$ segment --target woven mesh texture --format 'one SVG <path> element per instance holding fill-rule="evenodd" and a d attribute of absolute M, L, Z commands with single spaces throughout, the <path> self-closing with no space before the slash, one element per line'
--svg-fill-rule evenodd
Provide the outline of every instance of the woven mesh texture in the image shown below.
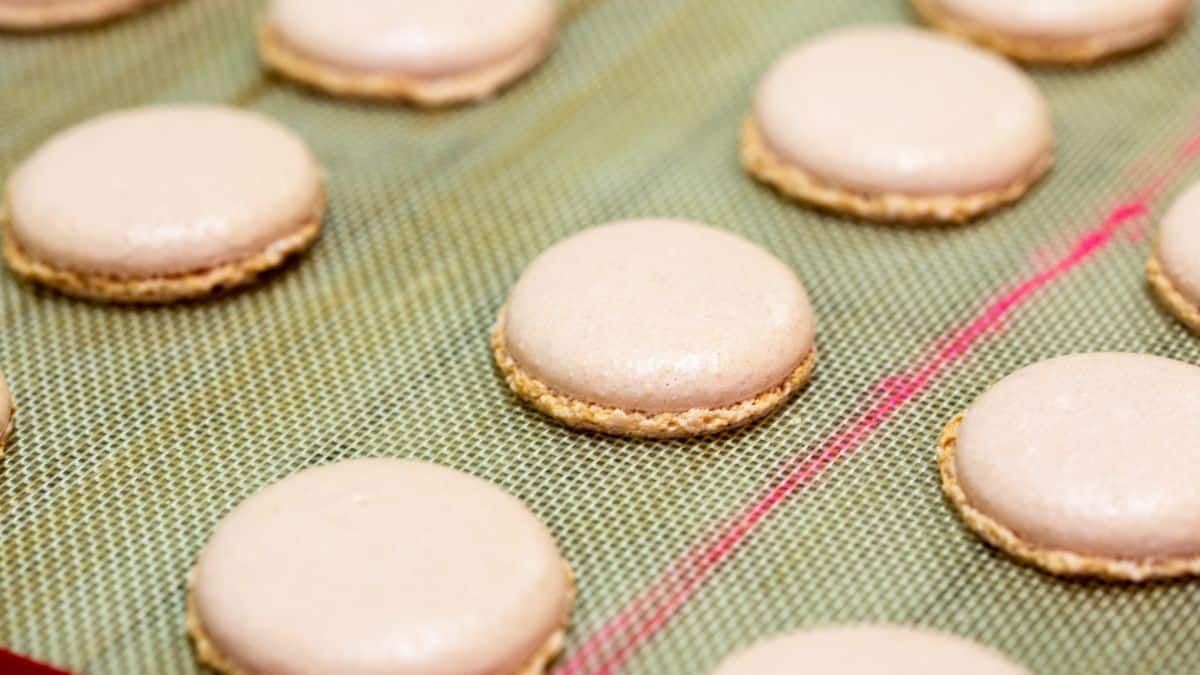
<path fill-rule="evenodd" d="M 231 0 L 179 0 L 100 28 L 38 35 L 0 35 L 0 172 L 6 173 L 52 132 L 114 108 L 169 101 L 218 101 L 257 110 L 283 121 L 309 141 L 327 170 L 331 208 L 324 237 L 304 260 L 259 286 L 212 302 L 144 310 L 76 302 L 0 277 L 0 361 L 20 406 L 17 435 L 0 467 L 0 645 L 74 670 L 95 673 L 188 673 L 197 670 L 183 627 L 184 577 L 217 520 L 254 490 L 305 467 L 351 457 L 398 456 L 428 459 L 487 478 L 524 499 L 549 524 L 578 574 L 580 589 L 569 653 L 707 532 L 763 493 L 782 466 L 811 452 L 859 412 L 874 383 L 918 363 L 946 332 L 1075 241 L 1186 138 L 1200 108 L 1200 33 L 1192 30 L 1153 50 L 1091 69 L 1033 71 L 1053 108 L 1060 147 L 1054 174 L 1017 206 L 966 228 L 912 230 L 859 223 L 793 206 L 744 176 L 736 160 L 739 123 L 759 74 L 791 42 L 857 21 L 914 21 L 902 0 L 567 0 L 559 50 L 533 76 L 487 105 L 437 112 L 329 99 L 265 76 L 256 60 L 252 29 L 261 4 Z M 1121 236 L 1085 264 L 1042 291 L 808 488 L 783 503 L 675 617 L 624 666 L 629 673 L 706 673 L 729 651 L 780 630 L 849 620 L 914 623 L 963 633 L 1009 653 L 1040 673 L 1200 673 L 1200 624 L 1194 583 L 1162 583 L 1138 587 L 1058 580 L 1008 561 L 967 532 L 940 496 L 933 444 L 943 424 L 997 378 L 1033 361 L 1075 351 L 1132 349 L 1200 363 L 1200 343 L 1152 303 L 1141 278 L 1149 240 Z M 740 432 L 692 442 L 636 442 L 568 431 L 519 405 L 490 363 L 487 330 L 521 268 L 551 242 L 604 220 L 651 215 L 687 217 L 731 228 L 770 248 L 802 275 L 818 310 L 820 357 L 814 382 L 798 400 L 770 420 Z M 1198 172 L 1192 169 L 1170 184 L 1145 227 Z"/>

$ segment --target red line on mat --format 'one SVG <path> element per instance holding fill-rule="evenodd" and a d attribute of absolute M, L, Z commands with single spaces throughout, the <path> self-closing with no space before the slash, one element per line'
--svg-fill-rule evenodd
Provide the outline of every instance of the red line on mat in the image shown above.
<path fill-rule="evenodd" d="M 813 482 L 834 462 L 857 448 L 902 407 L 927 389 L 945 369 L 959 360 L 991 332 L 1001 327 L 1008 315 L 1031 299 L 1034 295 L 1085 262 L 1109 244 L 1131 222 L 1145 215 L 1166 187 L 1190 162 L 1200 156 L 1200 135 L 1189 140 L 1167 168 L 1152 178 L 1129 200 L 1114 207 L 1099 226 L 1081 235 L 1066 255 L 1046 263 L 998 299 L 990 303 L 965 326 L 948 332 L 949 336 L 930 355 L 905 372 L 882 379 L 870 392 L 872 405 L 818 445 L 819 450 L 803 459 L 758 499 L 666 569 L 661 576 L 583 642 L 579 648 L 557 668 L 557 675 L 610 675 L 621 669 L 638 648 L 655 636 L 754 531 L 783 502 Z"/>
<path fill-rule="evenodd" d="M 7 675 L 70 675 L 66 671 L 62 671 L 45 664 L 34 661 L 4 649 L 0 647 L 0 673 Z"/>

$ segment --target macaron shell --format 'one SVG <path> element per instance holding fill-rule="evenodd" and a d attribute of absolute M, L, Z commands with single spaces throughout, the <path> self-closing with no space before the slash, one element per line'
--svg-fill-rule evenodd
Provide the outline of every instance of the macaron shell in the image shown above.
<path fill-rule="evenodd" d="M 954 440 L 954 473 L 968 505 L 1013 533 L 1027 546 L 1119 561 L 1147 561 L 1200 558 L 1200 492 L 1194 488 L 1200 479 L 1200 416 L 1200 367 L 1148 355 L 1110 353 L 1066 356 L 1035 364 L 1012 374 L 988 390 L 967 410 Z"/>
<path fill-rule="evenodd" d="M 1168 311 L 1184 324 L 1200 334 L 1200 306 L 1180 293 L 1173 282 L 1164 271 L 1158 259 L 1152 255 L 1147 262 L 1145 273 L 1150 286 L 1156 294 L 1159 301 Z"/>
<path fill-rule="evenodd" d="M 161 0 L 0 0 L 0 29 L 35 30 L 98 22 L 124 14 Z"/>
<path fill-rule="evenodd" d="M 190 105 L 148 107 L 108 114 L 70 129 L 49 140 L 18 168 L 8 186 L 9 232 L 26 255 L 53 268 L 132 279 L 191 273 L 259 255 L 275 243 L 320 220 L 324 199 L 318 167 L 303 142 L 288 130 L 261 115 L 218 106 Z"/>
<path fill-rule="evenodd" d="M 872 26 L 837 30 L 792 50 L 772 66 L 760 85 L 754 106 L 754 119 L 768 146 L 780 157 L 833 186 L 870 193 L 895 193 L 912 196 L 965 195 L 1000 189 L 1039 175 L 1054 147 L 1048 106 L 1028 76 L 1003 60 L 981 50 L 925 31 L 896 26 Z"/>
<path fill-rule="evenodd" d="M 983 2 L 975 0 L 911 0 L 912 5 L 925 20 L 938 29 L 974 42 L 1018 60 L 1036 63 L 1084 65 L 1106 57 L 1144 47 L 1166 37 L 1182 25 L 1190 12 L 1191 0 L 1154 0 L 1144 3 L 1137 0 L 1102 0 L 1098 2 L 1084 2 L 1023 0 L 1014 4 Z"/>
<path fill-rule="evenodd" d="M 2 373 L 0 373 L 0 456 L 3 456 L 4 446 L 12 430 L 15 408 L 12 397 Z"/>
<path fill-rule="evenodd" d="M 839 213 L 872 220 L 916 226 L 964 222 L 1019 199 L 1054 165 L 1054 153 L 1047 153 L 1029 174 L 1004 187 L 966 195 L 913 196 L 895 193 L 870 193 L 845 189 L 829 183 L 780 157 L 768 146 L 756 121 L 749 115 L 743 122 L 741 150 L 742 163 L 750 174 L 790 198 Z"/>
<path fill-rule="evenodd" d="M 508 302 L 505 335 L 508 351 L 519 367 L 554 390 L 582 402 L 649 413 L 721 408 L 750 399 L 785 382 L 813 353 L 815 322 L 807 293 L 790 268 L 761 248 L 732 233 L 682 220 L 629 221 L 593 228 L 555 244 L 530 264 L 512 291 Z"/>
<path fill-rule="evenodd" d="M 1180 294 L 1194 305 L 1200 306 L 1200 182 L 1189 188 L 1172 206 L 1163 220 L 1155 241 L 1154 254 L 1163 271 Z"/>
<path fill-rule="evenodd" d="M 303 471 L 268 487 L 239 506 L 222 521 L 202 553 L 191 580 L 192 606 L 205 644 L 236 669 L 249 673 L 464 674 L 519 673 L 560 641 L 573 599 L 568 570 L 546 528 L 516 499 L 485 482 L 447 468 L 405 460 L 371 459 L 343 462 Z"/>
<path fill-rule="evenodd" d="M 351 4 L 340 0 L 273 0 L 268 12 L 268 24 L 290 47 L 318 62 L 366 73 L 393 74 L 431 79 L 456 75 L 486 67 L 512 57 L 532 43 L 544 40 L 554 32 L 558 13 L 553 0 L 444 0 L 436 3 L 423 0 L 357 0 Z"/>
<path fill-rule="evenodd" d="M 644 413 L 583 402 L 557 392 L 521 369 L 508 352 L 505 336 L 505 310 L 502 309 L 492 332 L 492 347 L 494 358 L 512 391 L 541 412 L 570 427 L 617 435 L 654 439 L 683 438 L 720 432 L 740 427 L 769 415 L 790 400 L 809 380 L 816 363 L 815 350 L 780 384 L 748 400 L 717 409 L 695 408 L 682 412 Z"/>
<path fill-rule="evenodd" d="M 278 32 L 265 23 L 259 30 L 259 52 L 265 64 L 294 81 L 335 96 L 409 102 L 422 107 L 441 107 L 485 100 L 532 70 L 553 49 L 554 33 L 548 32 L 509 57 L 467 72 L 431 78 L 393 73 L 375 73 L 352 71 L 322 63 L 297 51 L 282 39 Z"/>
<path fill-rule="evenodd" d="M 1063 38 L 1077 38 L 1129 32 L 1134 33 L 1168 22 L 1175 23 L 1189 8 L 1191 0 L 1007 0 L 1003 3 L 992 0 L 933 0 L 950 13 L 1011 34 L 1034 37 Z"/>
<path fill-rule="evenodd" d="M 842 675 L 1031 675 L 1029 671 L 995 651 L 960 637 L 918 629 L 895 626 L 857 626 L 800 631 L 767 640 L 730 657 L 715 670 L 713 675 L 794 675 L 798 673 L 835 673 Z"/>
<path fill-rule="evenodd" d="M 320 234 L 321 222 L 316 219 L 295 232 L 270 244 L 266 250 L 247 259 L 238 260 L 194 273 L 150 278 L 120 278 L 109 275 L 78 272 L 56 268 L 28 257 L 15 242 L 9 227 L 4 225 L 3 257 L 13 271 L 25 279 L 49 286 L 67 295 L 102 302 L 154 304 L 201 299 L 253 283 L 262 275 L 281 266 L 290 258 L 310 247 Z"/>

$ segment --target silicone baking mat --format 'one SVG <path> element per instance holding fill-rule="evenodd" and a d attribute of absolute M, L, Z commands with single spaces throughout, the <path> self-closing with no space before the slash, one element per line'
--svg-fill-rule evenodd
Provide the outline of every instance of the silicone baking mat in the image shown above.
<path fill-rule="evenodd" d="M 744 176 L 736 159 L 739 123 L 759 74 L 789 44 L 835 27 L 870 21 L 914 22 L 902 0 L 601 0 L 564 2 L 562 42 L 546 65 L 492 103 L 440 112 L 330 99 L 263 75 L 252 35 L 261 4 L 231 0 L 176 0 L 137 16 L 88 30 L 0 37 L 0 171 L 5 174 L 52 132 L 111 109 L 165 101 L 218 101 L 270 114 L 306 137 L 327 170 L 331 207 L 325 235 L 309 256 L 260 286 L 216 301 L 162 308 L 111 307 L 69 300 L 0 276 L 0 363 L 20 404 L 17 435 L 0 467 L 0 645 L 75 672 L 188 673 L 197 670 L 183 627 L 184 577 L 215 522 L 254 490 L 304 467 L 359 456 L 420 457 L 471 472 L 520 495 L 548 523 L 577 572 L 581 591 L 560 673 L 705 673 L 729 652 L 776 631 L 839 622 L 887 621 L 935 627 L 985 641 L 1042 673 L 1200 673 L 1200 619 L 1195 582 L 1130 586 L 1059 580 L 1011 562 L 965 531 L 940 495 L 933 446 L 941 427 L 990 383 L 1020 366 L 1060 353 L 1131 349 L 1200 363 L 1200 342 L 1154 306 L 1141 272 L 1157 217 L 1200 169 L 1191 165 L 1200 100 L 1200 32 L 1192 28 L 1160 47 L 1091 69 L 1033 70 L 1054 111 L 1060 158 L 1052 175 L 1017 206 L 964 228 L 909 229 L 866 224 L 793 206 Z M 690 442 L 636 442 L 565 430 L 518 404 L 489 360 L 488 331 L 507 290 L 527 262 L 557 239 L 607 220 L 648 215 L 678 215 L 730 228 L 771 249 L 803 277 L 818 310 L 820 359 L 813 384 L 779 415 L 741 432 Z"/>

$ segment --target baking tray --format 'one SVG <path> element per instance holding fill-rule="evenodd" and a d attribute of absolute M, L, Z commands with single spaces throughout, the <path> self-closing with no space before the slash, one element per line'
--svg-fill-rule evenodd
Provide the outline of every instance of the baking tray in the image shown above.
<path fill-rule="evenodd" d="M 939 494 L 934 446 L 940 427 L 992 382 L 1019 367 L 1056 354 L 1129 349 L 1200 363 L 1200 343 L 1153 304 L 1141 276 L 1154 224 L 1170 199 L 1200 174 L 1187 153 L 1200 106 L 1200 33 L 1189 29 L 1163 46 L 1090 69 L 1033 69 L 1053 111 L 1059 147 L 1055 171 L 1017 206 L 965 227 L 912 229 L 868 224 L 796 207 L 744 176 L 737 159 L 739 124 L 759 75 L 787 45 L 836 27 L 865 22 L 915 22 L 902 0 L 579 0 L 564 2 L 562 43 L 543 68 L 488 104 L 437 112 L 327 98 L 266 76 L 255 58 L 254 27 L 261 3 L 231 0 L 179 0 L 95 29 L 0 37 L 0 172 L 6 174 L 52 132 L 112 109 L 166 101 L 221 101 L 271 115 L 307 138 L 328 173 L 330 212 L 324 235 L 310 255 L 260 286 L 215 301 L 161 308 L 114 307 L 73 301 L 0 275 L 0 361 L 19 402 L 18 433 L 0 467 L 0 645 L 63 668 L 88 673 L 189 673 L 197 670 L 183 627 L 184 577 L 217 520 L 253 491 L 306 466 L 361 456 L 418 457 L 482 476 L 521 497 L 547 522 L 578 574 L 580 595 L 560 673 L 705 673 L 730 651 L 777 631 L 836 622 L 891 621 L 949 630 L 992 644 L 1041 673 L 1194 673 L 1200 671 L 1197 587 L 1189 581 L 1132 586 L 1060 580 L 1011 562 L 966 531 Z M 569 431 L 519 405 L 491 364 L 487 331 L 523 265 L 556 240 L 605 220 L 654 215 L 683 216 L 728 228 L 768 247 L 803 277 L 818 311 L 820 357 L 814 381 L 794 403 L 767 421 L 736 433 L 687 442 L 638 442 Z"/>

